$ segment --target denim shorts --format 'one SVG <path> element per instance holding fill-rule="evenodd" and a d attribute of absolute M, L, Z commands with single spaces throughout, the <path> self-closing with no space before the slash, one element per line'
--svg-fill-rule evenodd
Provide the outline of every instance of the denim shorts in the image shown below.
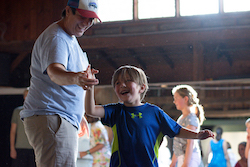
<path fill-rule="evenodd" d="M 58 115 L 35 115 L 31 117 L 24 118 L 24 126 L 26 134 L 28 138 L 29 142 L 34 149 L 36 158 L 36 163 L 38 167 L 75 167 L 76 165 L 78 142 L 77 129 L 70 123 L 63 118 Z"/>

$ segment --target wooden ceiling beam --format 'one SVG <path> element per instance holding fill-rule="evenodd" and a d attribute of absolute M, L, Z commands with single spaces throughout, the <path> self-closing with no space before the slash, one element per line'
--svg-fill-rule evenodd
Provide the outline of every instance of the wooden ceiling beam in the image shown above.
<path fill-rule="evenodd" d="M 237 26 L 239 27 L 227 28 L 219 28 L 201 29 L 189 30 L 167 31 L 163 31 L 165 32 L 160 31 L 152 33 L 135 34 L 119 35 L 95 36 L 85 36 L 78 39 L 81 46 L 85 49 L 120 49 L 124 48 L 127 49 L 131 48 L 152 47 L 168 46 L 184 44 L 189 44 L 192 42 L 216 42 L 229 40 L 236 41 L 244 41 L 249 42 L 250 34 L 250 26 Z M 0 52 L 9 53 L 16 53 L 31 52 L 33 47 L 34 41 L 13 41 L 9 42 L 0 42 Z"/>
<path fill-rule="evenodd" d="M 23 52 L 25 53 L 20 53 L 11 64 L 10 71 L 11 74 L 18 66 L 23 60 L 23 59 L 27 58 L 25 57 L 29 55 L 29 53 L 27 52 Z"/>
<path fill-rule="evenodd" d="M 10 42 L 0 42 L 0 52 L 4 53 L 19 54 L 27 52 L 31 52 L 34 44 L 34 41 L 12 41 Z"/>
<path fill-rule="evenodd" d="M 109 57 L 107 53 L 103 50 L 99 50 L 100 55 L 101 53 L 101 57 L 102 57 L 107 61 L 109 65 L 115 69 L 117 69 L 119 67 L 116 62 L 112 60 L 113 59 Z"/>
<path fill-rule="evenodd" d="M 216 42 L 230 40 L 236 41 L 239 40 L 249 40 L 250 36 L 250 26 L 239 26 L 241 27 L 225 28 L 216 28 L 206 29 L 184 30 L 172 31 L 148 33 L 128 35 L 118 35 L 98 36 L 85 37 L 79 38 L 79 42 L 84 49 L 98 49 L 102 48 L 109 49 L 119 49 L 123 48 L 127 49 L 131 48 L 152 47 L 157 47 L 171 45 L 189 44 L 195 42 L 211 42 L 215 41 Z"/>
<path fill-rule="evenodd" d="M 136 52 L 132 49 L 128 49 L 129 54 L 134 57 L 135 57 L 135 58 L 140 65 L 141 65 L 144 70 L 147 70 L 147 65 L 141 58 L 141 56 L 137 56 Z"/>

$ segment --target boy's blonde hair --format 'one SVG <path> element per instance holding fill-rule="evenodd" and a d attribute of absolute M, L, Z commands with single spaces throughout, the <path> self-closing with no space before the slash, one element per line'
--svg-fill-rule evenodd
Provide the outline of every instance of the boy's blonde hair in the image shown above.
<path fill-rule="evenodd" d="M 148 91 L 148 84 L 147 77 L 142 69 L 138 68 L 134 66 L 133 66 L 125 65 L 127 66 L 122 66 L 117 69 L 114 73 L 112 77 L 112 79 L 111 83 L 113 87 L 114 88 L 115 88 L 115 84 L 119 78 L 120 77 L 125 80 L 127 75 L 129 76 L 131 80 L 139 85 L 145 85 L 145 90 L 141 95 L 141 100 L 143 100 L 145 96 L 147 91 Z"/>

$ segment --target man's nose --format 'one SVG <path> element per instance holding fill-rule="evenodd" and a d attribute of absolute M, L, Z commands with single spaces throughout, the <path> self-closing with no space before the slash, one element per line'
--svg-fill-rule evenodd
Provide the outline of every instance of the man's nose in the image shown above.
<path fill-rule="evenodd" d="M 93 19 L 90 18 L 82 20 L 81 24 L 85 25 L 83 26 L 88 26 L 88 27 L 92 25 L 93 23 Z"/>

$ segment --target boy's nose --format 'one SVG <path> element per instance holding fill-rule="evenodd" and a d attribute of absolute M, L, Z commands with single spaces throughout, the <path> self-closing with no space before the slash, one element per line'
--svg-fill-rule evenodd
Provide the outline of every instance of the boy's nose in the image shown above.
<path fill-rule="evenodd" d="M 121 85 L 121 87 L 126 87 L 126 86 L 125 82 L 122 82 Z"/>

